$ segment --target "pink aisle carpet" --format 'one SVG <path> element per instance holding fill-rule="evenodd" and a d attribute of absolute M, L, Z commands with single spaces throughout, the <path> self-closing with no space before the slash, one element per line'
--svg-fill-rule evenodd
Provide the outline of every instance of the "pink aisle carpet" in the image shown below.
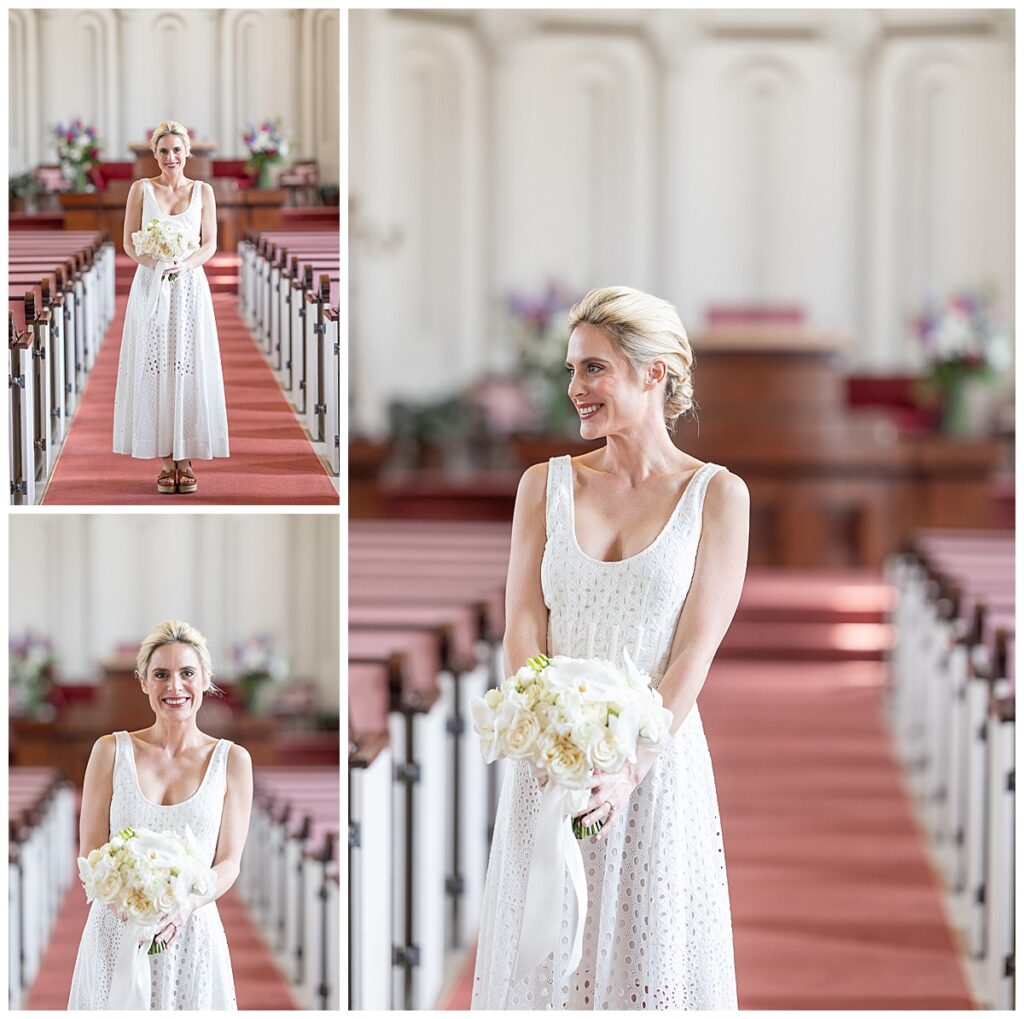
<path fill-rule="evenodd" d="M 338 505 L 339 498 L 328 475 L 304 433 L 270 369 L 239 316 L 234 294 L 214 293 L 229 426 L 230 458 L 194 461 L 199 487 L 192 495 L 160 495 L 156 489 L 156 478 L 162 468 L 159 460 L 140 460 L 111 453 L 114 397 L 126 294 L 117 295 L 118 311 L 104 341 L 43 500 L 46 505 L 160 505 L 178 507 L 201 505 L 294 505 L 323 504 Z"/>

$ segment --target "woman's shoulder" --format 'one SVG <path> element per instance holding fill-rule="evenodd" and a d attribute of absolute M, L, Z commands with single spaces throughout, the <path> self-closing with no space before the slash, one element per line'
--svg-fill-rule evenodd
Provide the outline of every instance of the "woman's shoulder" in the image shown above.
<path fill-rule="evenodd" d="M 227 763 L 228 775 L 246 775 L 252 775 L 252 761 L 251 756 L 247 750 L 239 744 L 232 742 L 228 748 Z"/>
<path fill-rule="evenodd" d="M 93 745 L 91 757 L 99 764 L 112 764 L 114 759 L 118 742 L 118 733 L 114 732 L 99 737 Z"/>
<path fill-rule="evenodd" d="M 750 497 L 748 489 L 742 478 L 721 465 L 713 465 L 717 467 L 708 481 L 705 499 L 705 505 L 718 515 L 733 515 L 745 517 L 749 512 Z"/>

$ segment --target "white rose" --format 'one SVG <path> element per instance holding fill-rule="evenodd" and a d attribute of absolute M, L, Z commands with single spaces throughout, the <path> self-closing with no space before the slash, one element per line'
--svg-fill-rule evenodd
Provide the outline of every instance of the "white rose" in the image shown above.
<path fill-rule="evenodd" d="M 572 789 L 579 789 L 586 786 L 590 775 L 589 763 L 585 754 L 568 736 L 547 732 L 543 738 L 541 746 L 541 758 L 552 780 L 558 785 Z"/>
<path fill-rule="evenodd" d="M 576 744 L 589 753 L 590 748 L 601 739 L 606 729 L 606 711 L 602 705 L 596 704 L 590 704 L 583 707 L 571 731 L 572 738 Z"/>
<path fill-rule="evenodd" d="M 114 870 L 110 870 L 95 881 L 95 896 L 105 903 L 114 902 L 122 891 L 123 883 L 119 874 Z"/>
<path fill-rule="evenodd" d="M 616 739 L 608 729 L 604 729 L 602 738 L 594 743 L 589 749 L 589 759 L 593 767 L 607 774 L 613 774 L 621 770 L 625 763 L 626 758 Z"/>
<path fill-rule="evenodd" d="M 502 748 L 506 756 L 513 759 L 529 757 L 540 734 L 540 725 L 535 715 L 526 708 L 519 708 L 508 723 L 498 732 Z"/>

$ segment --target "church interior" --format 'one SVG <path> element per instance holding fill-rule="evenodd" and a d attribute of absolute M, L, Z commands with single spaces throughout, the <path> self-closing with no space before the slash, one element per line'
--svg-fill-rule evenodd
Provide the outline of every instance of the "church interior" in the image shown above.
<path fill-rule="evenodd" d="M 740 606 L 699 698 L 719 790 L 741 1009 L 952 1009 L 1013 1007 L 1014 51 L 1013 15 L 1001 10 L 353 11 L 349 20 L 349 804 L 350 824 L 349 1005 L 354 1008 L 468 1009 L 480 903 L 500 777 L 482 764 L 468 703 L 503 678 L 504 587 L 516 486 L 528 465 L 589 450 L 565 390 L 566 312 L 591 287 L 625 284 L 666 298 L 677 307 L 694 348 L 696 410 L 674 433 L 678 447 L 740 475 L 751 493 L 749 566 Z"/>

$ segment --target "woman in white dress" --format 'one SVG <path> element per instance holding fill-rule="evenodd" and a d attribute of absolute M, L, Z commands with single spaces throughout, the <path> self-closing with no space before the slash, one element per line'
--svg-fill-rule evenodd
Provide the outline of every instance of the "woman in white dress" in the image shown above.
<path fill-rule="evenodd" d="M 749 502 L 744 482 L 723 468 L 699 461 L 673 445 L 669 428 L 693 403 L 692 350 L 676 310 L 669 303 L 628 288 L 609 288 L 589 292 L 569 313 L 568 394 L 579 414 L 583 439 L 605 439 L 605 446 L 576 458 L 562 457 L 527 469 L 517 493 L 508 581 L 504 666 L 509 675 L 538 653 L 621 660 L 623 647 L 651 677 L 673 714 L 673 739 L 662 755 L 641 757 L 620 774 L 598 776 L 582 821 L 602 826 L 596 836 L 580 843 L 589 894 L 581 963 L 574 972 L 566 972 L 577 910 L 568 882 L 563 899 L 561 947 L 536 966 L 517 967 L 518 952 L 529 945 L 531 933 L 520 928 L 542 789 L 527 763 L 511 762 L 502 786 L 486 882 L 473 993 L 474 1009 L 733 1009 L 737 1007 L 730 911 L 721 831 L 711 762 L 696 702 L 712 660 L 738 605 L 746 566 Z"/>
<path fill-rule="evenodd" d="M 168 621 L 155 628 L 139 648 L 136 673 L 156 718 L 151 727 L 103 736 L 95 743 L 87 766 L 81 804 L 80 855 L 85 857 L 125 827 L 143 827 L 159 832 L 171 829 L 182 836 L 190 826 L 205 863 L 213 867 L 217 882 L 210 897 L 193 896 L 179 913 L 159 916 L 155 938 L 166 945 L 166 951 L 149 956 L 152 1010 L 233 1010 L 237 1008 L 228 946 L 215 901 L 235 883 L 249 826 L 253 779 L 251 760 L 245 749 L 227 740 L 217 740 L 200 731 L 195 720 L 205 692 L 213 691 L 212 664 L 205 637 L 184 621 Z M 127 925 L 114 908 L 93 900 L 76 959 L 68 1009 L 107 1009 L 115 961 Z"/>
<path fill-rule="evenodd" d="M 216 209 L 212 186 L 183 176 L 191 149 L 186 128 L 174 121 L 163 121 L 154 131 L 150 144 L 162 172 L 155 178 L 132 182 L 126 208 L 123 242 L 124 252 L 138 264 L 126 310 L 115 399 L 113 451 L 139 458 L 163 458 L 163 468 L 157 479 L 158 493 L 195 493 L 198 484 L 191 460 L 228 456 L 228 428 L 218 339 L 210 288 L 202 267 L 217 251 Z M 196 249 L 184 259 L 169 264 L 157 277 L 158 263 L 149 255 L 137 255 L 131 235 L 155 219 L 183 227 L 192 239 Z M 153 287 L 164 288 L 165 293 L 155 294 Z"/>

